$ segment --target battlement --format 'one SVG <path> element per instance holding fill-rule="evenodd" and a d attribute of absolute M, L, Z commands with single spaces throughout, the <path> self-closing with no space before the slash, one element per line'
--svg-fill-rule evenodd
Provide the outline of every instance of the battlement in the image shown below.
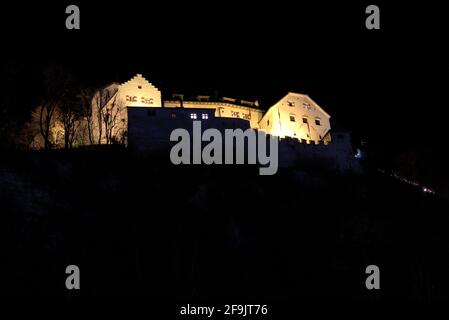
<path fill-rule="evenodd" d="M 249 122 L 238 118 L 224 118 L 216 117 L 213 109 L 203 108 L 167 108 L 147 109 L 130 107 L 128 111 L 129 130 L 128 135 L 128 141 L 132 150 L 136 150 L 140 153 L 164 151 L 167 155 L 172 143 L 169 138 L 174 129 L 182 128 L 191 133 L 193 121 L 201 121 L 201 127 L 205 130 L 212 128 L 223 133 L 227 130 L 253 130 L 256 134 L 258 130 L 250 127 Z M 340 172 L 360 172 L 360 166 L 353 153 L 349 133 L 340 132 L 336 134 L 337 138 L 329 142 L 321 141 L 317 143 L 301 139 L 286 137 L 282 138 L 266 133 L 266 137 L 268 141 L 273 138 L 278 140 L 279 167 L 310 166 L 322 166 Z"/>

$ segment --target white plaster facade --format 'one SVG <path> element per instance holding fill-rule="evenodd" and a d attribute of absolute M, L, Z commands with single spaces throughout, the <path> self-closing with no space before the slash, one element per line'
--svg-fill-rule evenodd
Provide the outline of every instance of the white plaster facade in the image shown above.
<path fill-rule="evenodd" d="M 128 121 L 127 116 L 127 107 L 158 108 L 172 108 L 213 109 L 215 118 L 233 118 L 247 120 L 251 128 L 264 131 L 269 134 L 283 138 L 287 137 L 296 138 L 308 143 L 313 140 L 316 144 L 322 142 L 326 144 L 330 142 L 330 116 L 315 102 L 307 95 L 290 92 L 265 112 L 255 107 L 259 104 L 245 101 L 246 106 L 238 104 L 236 99 L 224 98 L 218 102 L 210 102 L 205 95 L 206 101 L 192 101 L 170 100 L 162 101 L 161 92 L 141 75 L 137 75 L 123 84 L 113 84 L 104 89 L 103 98 L 108 100 L 104 107 L 98 108 L 98 92 L 92 102 L 92 117 L 94 124 L 95 139 L 101 143 L 111 143 L 111 138 L 106 138 L 107 127 L 107 119 L 113 120 L 113 126 L 112 135 L 115 141 L 126 143 L 126 137 Z M 102 125 L 101 131 L 99 127 L 100 121 Z M 97 139 L 101 133 L 101 140 Z"/>
<path fill-rule="evenodd" d="M 330 142 L 330 115 L 325 112 L 322 108 L 307 95 L 290 92 L 280 100 L 267 111 L 259 122 L 259 129 L 271 134 L 282 138 L 287 137 L 296 138 L 306 142 L 313 141 L 316 143 L 322 142 L 326 143 Z"/>
<path fill-rule="evenodd" d="M 92 100 L 92 104 L 91 125 L 94 144 L 127 143 L 128 122 L 127 107 L 140 107 L 149 108 L 156 107 L 160 108 L 162 106 L 161 93 L 158 89 L 144 78 L 141 74 L 138 74 L 128 81 L 122 84 L 114 83 L 98 91 L 94 96 Z"/>

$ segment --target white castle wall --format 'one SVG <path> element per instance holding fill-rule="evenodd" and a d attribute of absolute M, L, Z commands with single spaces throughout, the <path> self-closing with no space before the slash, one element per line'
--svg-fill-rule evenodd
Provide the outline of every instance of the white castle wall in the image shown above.
<path fill-rule="evenodd" d="M 259 128 L 259 122 L 263 115 L 263 111 L 258 109 L 243 106 L 235 105 L 229 103 L 217 102 L 191 101 L 183 101 L 182 106 L 185 108 L 194 108 L 199 109 L 203 108 L 215 110 L 215 117 L 232 118 L 236 118 L 245 120 L 249 122 L 250 127 L 257 129 Z M 169 108 L 177 108 L 181 107 L 181 102 L 179 101 L 164 101 L 164 107 Z"/>
<path fill-rule="evenodd" d="M 330 137 L 329 133 L 331 128 L 329 119 L 331 117 L 307 95 L 293 93 L 289 93 L 283 98 L 268 110 L 260 122 L 259 127 L 267 133 L 278 136 L 282 138 L 289 137 L 316 142 L 323 141 L 326 143 L 330 141 Z M 302 120 L 305 119 L 306 123 Z"/>
<path fill-rule="evenodd" d="M 95 95 L 92 101 L 92 114 L 91 118 L 93 139 L 95 144 L 102 144 L 116 142 L 123 143 L 127 143 L 128 123 L 128 114 L 127 107 L 158 108 L 162 107 L 161 93 L 158 89 L 145 79 L 141 74 L 138 74 L 128 81 L 120 85 L 115 83 L 108 86 L 98 91 Z M 113 139 L 107 139 L 106 134 L 110 131 L 110 135 Z M 101 102 L 99 98 L 100 93 L 102 97 Z M 107 125 L 111 128 L 109 131 Z"/>
<path fill-rule="evenodd" d="M 121 85 L 113 84 L 102 91 L 117 90 L 116 96 L 106 107 L 117 120 L 114 124 L 114 135 L 124 135 L 127 131 L 127 116 L 126 107 L 153 108 L 163 108 L 212 109 L 216 118 L 225 118 L 240 119 L 248 122 L 251 128 L 258 129 L 275 136 L 297 138 L 303 140 L 328 143 L 330 139 L 330 116 L 307 95 L 293 93 L 289 93 L 273 106 L 264 114 L 264 111 L 247 106 L 233 104 L 226 101 L 233 100 L 229 98 L 222 102 L 196 101 L 161 101 L 161 91 L 139 74 Z M 93 112 L 97 112 L 93 117 L 94 121 L 98 118 L 98 109 L 93 100 Z M 96 126 L 105 126 L 97 121 Z M 101 138 L 101 143 L 105 143 L 105 138 Z M 103 133 L 107 130 L 103 128 Z"/>

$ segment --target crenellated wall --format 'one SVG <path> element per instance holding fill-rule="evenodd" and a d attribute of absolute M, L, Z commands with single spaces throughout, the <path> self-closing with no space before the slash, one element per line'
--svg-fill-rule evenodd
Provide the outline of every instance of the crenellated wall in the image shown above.
<path fill-rule="evenodd" d="M 350 135 L 348 132 L 334 132 L 332 142 L 328 143 L 321 142 L 317 143 L 291 138 L 280 139 L 279 144 L 279 167 L 292 167 L 296 166 L 303 167 L 325 167 L 330 170 L 334 170 L 343 173 L 360 173 L 362 170 L 359 160 L 355 156 L 352 146 Z"/>
<path fill-rule="evenodd" d="M 156 152 L 163 152 L 168 158 L 170 149 L 175 143 L 170 141 L 170 133 L 177 128 L 186 129 L 191 135 L 192 129 L 192 113 L 196 114 L 196 120 L 201 120 L 201 127 L 202 131 L 213 127 L 223 133 L 225 129 L 240 129 L 245 130 L 250 128 L 248 121 L 240 119 L 215 117 L 215 111 L 212 109 L 186 108 L 175 109 L 167 108 L 149 109 L 129 107 L 128 112 L 129 127 L 128 132 L 128 141 L 130 149 L 141 154 Z M 279 167 L 324 167 L 330 170 L 345 173 L 351 172 L 356 173 L 360 172 L 361 168 L 358 161 L 354 156 L 349 133 L 345 132 L 334 133 L 334 139 L 329 143 L 323 141 L 319 143 L 287 137 L 279 139 L 278 150 Z M 207 119 L 203 119 L 203 115 L 207 115 Z"/>

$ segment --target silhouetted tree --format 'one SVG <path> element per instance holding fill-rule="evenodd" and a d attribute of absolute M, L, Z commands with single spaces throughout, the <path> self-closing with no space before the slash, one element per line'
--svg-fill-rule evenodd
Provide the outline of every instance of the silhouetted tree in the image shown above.
<path fill-rule="evenodd" d="M 52 125 L 58 106 L 60 109 L 60 115 L 65 120 L 64 129 L 73 130 L 73 125 L 72 120 L 74 115 L 72 110 L 74 83 L 72 76 L 60 66 L 52 65 L 45 68 L 44 73 L 44 86 L 45 90 L 40 109 L 39 125 L 41 134 L 44 140 L 44 148 L 48 149 L 52 148 L 51 133 Z M 70 137 L 64 141 L 68 147 L 70 140 L 71 132 L 64 132 L 65 137 L 67 135 Z"/>
<path fill-rule="evenodd" d="M 118 89 L 117 85 L 113 84 L 99 89 L 95 94 L 92 103 L 92 127 L 95 139 L 98 144 L 104 143 L 109 144 L 113 143 L 113 135 L 114 129 L 117 123 L 117 119 L 120 112 L 120 106 L 116 94 Z"/>
<path fill-rule="evenodd" d="M 104 123 L 105 134 L 106 144 L 112 144 L 114 141 L 114 137 L 113 135 L 114 129 L 117 123 L 117 119 L 119 114 L 120 114 L 120 110 L 118 106 L 117 105 L 117 95 L 115 94 L 111 100 L 111 101 L 108 106 L 104 108 L 101 110 L 102 114 L 102 118 Z"/>
<path fill-rule="evenodd" d="M 79 120 L 80 116 L 79 114 L 79 110 L 70 103 L 61 105 L 61 111 L 59 117 L 63 125 L 64 129 L 64 148 L 72 148 L 80 126 L 80 122 Z"/>
<path fill-rule="evenodd" d="M 85 87 L 80 89 L 79 97 L 84 116 L 85 124 L 85 131 L 84 133 L 86 136 L 84 140 L 87 140 L 90 145 L 92 145 L 96 142 L 93 133 L 94 128 L 93 122 L 92 101 L 95 94 L 95 89 L 89 87 Z"/>

